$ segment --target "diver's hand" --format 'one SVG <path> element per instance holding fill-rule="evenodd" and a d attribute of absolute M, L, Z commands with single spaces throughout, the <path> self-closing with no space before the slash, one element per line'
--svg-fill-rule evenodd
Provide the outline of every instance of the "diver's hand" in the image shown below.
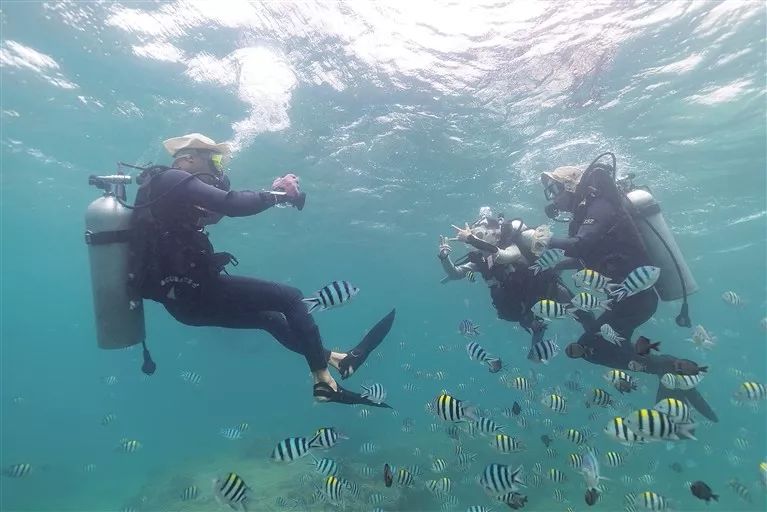
<path fill-rule="evenodd" d="M 285 192 L 288 198 L 293 199 L 298 198 L 300 194 L 299 183 L 299 179 L 296 175 L 289 173 L 284 176 L 276 178 L 272 184 L 272 190 Z"/>
<path fill-rule="evenodd" d="M 466 223 L 463 229 L 457 226 L 453 225 L 452 226 L 456 231 L 456 237 L 448 240 L 454 240 L 466 242 L 468 238 L 472 233 L 468 223 Z"/>
<path fill-rule="evenodd" d="M 440 241 L 438 256 L 440 259 L 444 259 L 448 257 L 451 252 L 451 248 L 446 237 L 440 235 L 439 239 Z"/>

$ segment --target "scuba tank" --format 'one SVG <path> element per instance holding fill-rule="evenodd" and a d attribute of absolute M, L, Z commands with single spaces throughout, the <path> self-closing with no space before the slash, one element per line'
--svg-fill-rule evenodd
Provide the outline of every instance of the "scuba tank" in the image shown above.
<path fill-rule="evenodd" d="M 104 190 L 104 194 L 89 205 L 85 215 L 85 240 L 88 248 L 94 309 L 98 346 L 103 349 L 117 349 L 129 347 L 145 341 L 145 327 L 143 303 L 140 295 L 133 293 L 129 285 L 130 259 L 130 234 L 132 211 L 123 205 L 125 192 L 124 185 L 131 183 L 131 177 L 126 175 L 91 176 L 88 183 Z M 112 191 L 112 185 L 116 185 L 116 192 Z"/>
<path fill-rule="evenodd" d="M 653 265 L 661 268 L 661 274 L 654 287 L 663 301 L 671 301 L 683 298 L 699 290 L 698 286 L 664 217 L 659 204 L 647 189 L 637 188 L 629 191 L 626 196 L 633 207 L 632 214 L 651 261 Z"/>

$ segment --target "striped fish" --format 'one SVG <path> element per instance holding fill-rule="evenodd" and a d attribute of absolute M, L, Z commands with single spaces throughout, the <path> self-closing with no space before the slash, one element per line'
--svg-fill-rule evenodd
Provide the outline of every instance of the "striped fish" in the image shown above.
<path fill-rule="evenodd" d="M 497 432 L 502 431 L 504 427 L 496 424 L 492 419 L 484 417 L 479 417 L 477 421 L 474 422 L 474 425 L 479 433 L 483 435 L 490 434 L 494 434 Z"/>
<path fill-rule="evenodd" d="M 546 321 L 563 318 L 567 316 L 572 317 L 571 305 L 566 303 L 559 303 L 555 301 L 547 299 L 544 299 L 537 302 L 532 306 L 531 311 L 538 317 Z"/>
<path fill-rule="evenodd" d="M 333 281 L 316 292 L 314 296 L 302 299 L 304 303 L 308 305 L 308 311 L 310 314 L 316 311 L 322 311 L 345 304 L 353 297 L 359 293 L 359 289 L 347 281 Z"/>
<path fill-rule="evenodd" d="M 513 387 L 519 390 L 526 391 L 532 389 L 532 384 L 530 380 L 525 377 L 521 376 L 516 376 L 511 382 Z"/>
<path fill-rule="evenodd" d="M 532 270 L 534 275 L 538 275 L 540 272 L 548 270 L 554 267 L 565 258 L 565 251 L 561 249 L 547 249 L 542 253 L 538 259 L 536 259 L 533 265 L 528 268 Z"/>
<path fill-rule="evenodd" d="M 608 407 L 614 405 L 612 398 L 610 394 L 604 390 L 600 388 L 593 388 L 592 403 L 602 407 Z"/>
<path fill-rule="evenodd" d="M 653 408 L 654 409 L 667 415 L 674 423 L 688 423 L 692 422 L 692 417 L 690 407 L 683 401 L 673 398 L 665 398 L 656 404 Z"/>
<path fill-rule="evenodd" d="M 411 487 L 414 482 L 414 478 L 411 472 L 405 468 L 400 468 L 397 472 L 397 481 L 399 485 L 407 487 Z"/>
<path fill-rule="evenodd" d="M 202 378 L 198 373 L 191 371 L 187 370 L 185 371 L 181 371 L 180 374 L 181 378 L 186 382 L 195 385 L 200 385 Z"/>
<path fill-rule="evenodd" d="M 488 365 L 490 372 L 495 373 L 501 369 L 501 362 L 499 358 L 489 355 L 484 348 L 479 345 L 475 340 L 467 344 L 466 347 L 467 352 L 471 360 L 475 360 Z"/>
<path fill-rule="evenodd" d="M 568 461 L 570 466 L 574 469 L 579 469 L 583 464 L 583 457 L 581 454 L 577 453 L 570 453 L 569 456 Z"/>
<path fill-rule="evenodd" d="M 219 433 L 225 438 L 231 440 L 236 440 L 241 439 L 242 435 L 241 431 L 235 427 L 231 427 L 227 428 L 222 428 Z"/>
<path fill-rule="evenodd" d="M 704 374 L 700 373 L 696 375 L 682 375 L 670 373 L 666 373 L 661 378 L 661 382 L 666 388 L 671 389 L 688 390 L 697 386 L 704 378 Z"/>
<path fill-rule="evenodd" d="M 325 478 L 323 488 L 323 492 L 326 498 L 332 502 L 338 502 L 342 499 L 343 484 L 341 480 L 335 476 L 330 475 Z"/>
<path fill-rule="evenodd" d="M 359 499 L 361 494 L 359 485 L 355 482 L 343 479 L 340 479 L 343 488 L 347 490 L 349 494 L 355 498 Z"/>
<path fill-rule="evenodd" d="M 381 493 L 375 492 L 370 495 L 368 499 L 369 503 L 373 505 L 380 505 L 389 501 L 388 497 Z M 379 508 L 373 509 L 383 512 L 383 509 Z"/>
<path fill-rule="evenodd" d="M 641 500 L 645 508 L 652 511 L 661 511 L 666 510 L 669 506 L 668 500 L 664 497 L 654 492 L 650 491 L 645 491 L 641 493 Z"/>
<path fill-rule="evenodd" d="M 227 473 L 227 475 L 216 480 L 214 484 L 214 494 L 219 501 L 228 505 L 233 509 L 239 508 L 245 511 L 248 500 L 249 488 L 240 476 L 233 472 Z"/>
<path fill-rule="evenodd" d="M 3 475 L 4 475 L 10 478 L 23 478 L 29 476 L 32 471 L 32 467 L 31 464 L 25 463 L 21 463 L 19 464 L 14 464 L 7 467 L 3 470 Z"/>
<path fill-rule="evenodd" d="M 751 381 L 747 381 L 742 384 L 739 389 L 736 397 L 740 399 L 751 400 L 762 400 L 767 398 L 767 388 L 761 383 Z"/>
<path fill-rule="evenodd" d="M 516 510 L 524 508 L 524 507 L 527 502 L 527 496 L 517 492 L 510 492 L 501 496 L 497 496 L 497 500 L 508 505 L 511 509 Z"/>
<path fill-rule="evenodd" d="M 697 440 L 692 433 L 696 424 L 677 424 L 672 421 L 669 416 L 653 409 L 641 409 L 636 411 L 624 418 L 624 422 L 639 435 L 648 440 L 679 440 L 680 436 L 692 440 Z"/>
<path fill-rule="evenodd" d="M 528 354 L 528 360 L 536 362 L 540 362 L 544 364 L 548 364 L 549 360 L 556 356 L 559 353 L 560 349 L 555 340 L 542 340 L 532 346 Z"/>
<path fill-rule="evenodd" d="M 644 443 L 645 439 L 634 432 L 624 420 L 624 418 L 616 416 L 607 424 L 603 430 L 608 436 L 624 444 L 629 445 L 633 443 Z"/>
<path fill-rule="evenodd" d="M 135 440 L 122 439 L 118 445 L 116 450 L 123 453 L 133 453 L 137 451 L 142 448 L 142 444 L 139 441 Z"/>
<path fill-rule="evenodd" d="M 588 289 L 594 291 L 603 291 L 606 286 L 611 280 L 611 279 L 591 269 L 584 269 L 577 272 L 572 276 L 576 287 Z"/>
<path fill-rule="evenodd" d="M 656 283 L 660 275 L 661 269 L 654 266 L 641 266 L 630 272 L 620 285 L 613 286 L 610 292 L 616 303 L 620 301 L 650 288 Z"/>
<path fill-rule="evenodd" d="M 752 499 L 751 497 L 749 488 L 736 480 L 732 480 L 728 482 L 728 486 L 745 502 L 752 503 Z"/>
<path fill-rule="evenodd" d="M 195 484 L 184 489 L 180 495 L 180 499 L 183 501 L 191 501 L 196 500 L 199 495 L 199 488 Z"/>
<path fill-rule="evenodd" d="M 117 418 L 116 414 L 112 413 L 108 413 L 102 418 L 101 423 L 102 426 L 107 426 L 114 422 Z"/>
<path fill-rule="evenodd" d="M 304 437 L 291 437 L 280 441 L 274 449 L 271 455 L 272 460 L 283 462 L 290 462 L 303 457 L 309 454 L 310 442 Z"/>
<path fill-rule="evenodd" d="M 555 483 L 561 483 L 567 481 L 567 476 L 561 471 L 555 468 L 551 468 L 548 472 L 547 475 L 550 480 Z"/>
<path fill-rule="evenodd" d="M 478 454 L 472 453 L 461 453 L 457 455 L 458 465 L 461 467 L 467 466 L 475 462 Z"/>
<path fill-rule="evenodd" d="M 452 488 L 452 483 L 450 477 L 443 477 L 439 479 L 431 480 L 426 482 L 426 486 L 433 494 L 440 495 L 444 495 L 449 494 Z"/>
<path fill-rule="evenodd" d="M 436 398 L 435 402 L 436 414 L 444 420 L 456 422 L 468 419 L 477 421 L 474 409 L 465 405 L 462 401 L 451 396 L 444 392 Z"/>
<path fill-rule="evenodd" d="M 475 337 L 480 335 L 479 326 L 475 325 L 472 321 L 468 319 L 463 319 L 459 324 L 458 329 L 461 335 L 465 337 L 470 338 Z"/>
<path fill-rule="evenodd" d="M 372 402 L 380 404 L 386 399 L 387 393 L 383 386 L 379 383 L 375 383 L 369 387 L 362 386 L 363 391 L 360 395 L 364 398 L 368 398 Z"/>
<path fill-rule="evenodd" d="M 599 309 L 610 310 L 611 299 L 602 299 L 587 292 L 580 292 L 571 300 L 571 304 L 576 308 L 583 311 L 593 311 Z"/>
<path fill-rule="evenodd" d="M 722 300 L 731 305 L 737 306 L 741 306 L 745 303 L 738 294 L 733 291 L 725 291 L 721 296 Z"/>
<path fill-rule="evenodd" d="M 626 339 L 622 337 L 608 324 L 603 324 L 600 328 L 600 333 L 603 339 L 617 346 L 621 346 L 621 345 Z"/>
<path fill-rule="evenodd" d="M 441 473 L 445 471 L 447 467 L 447 463 L 444 459 L 438 458 L 433 461 L 432 466 L 432 471 L 436 472 L 437 473 Z"/>
<path fill-rule="evenodd" d="M 565 399 L 561 396 L 557 394 L 553 393 L 542 398 L 541 403 L 546 406 L 550 409 L 556 412 L 561 413 L 567 413 L 567 404 Z"/>
<path fill-rule="evenodd" d="M 524 446 L 517 438 L 503 434 L 496 434 L 490 444 L 502 453 L 512 453 L 524 450 Z"/>
<path fill-rule="evenodd" d="M 466 512 L 492 512 L 492 509 L 491 509 L 487 507 L 478 505 L 474 505 L 468 507 Z"/>
<path fill-rule="evenodd" d="M 376 453 L 379 449 L 377 445 L 371 442 L 365 442 L 360 448 L 360 452 L 368 455 Z"/>
<path fill-rule="evenodd" d="M 336 445 L 339 439 L 349 439 L 343 434 L 342 434 L 332 427 L 323 427 L 318 429 L 313 438 L 309 442 L 309 448 L 330 448 Z"/>
<path fill-rule="evenodd" d="M 625 383 L 635 388 L 636 384 L 635 380 L 632 376 L 625 372 L 621 370 L 617 369 L 611 369 L 603 375 L 604 379 L 613 384 L 617 389 L 621 390 L 620 386 Z"/>
<path fill-rule="evenodd" d="M 616 467 L 623 465 L 625 462 L 625 458 L 620 452 L 610 451 L 604 454 L 607 466 Z"/>
<path fill-rule="evenodd" d="M 311 463 L 315 468 L 316 471 L 324 476 L 337 475 L 339 468 L 337 462 L 332 459 L 328 458 L 324 458 L 318 459 L 315 458 Z"/>
<path fill-rule="evenodd" d="M 518 490 L 519 486 L 525 486 L 522 476 L 523 466 L 519 465 L 516 469 L 512 470 L 510 466 L 494 463 L 486 466 L 481 474 L 479 481 L 480 485 L 487 491 L 495 495 L 499 495 Z"/>
<path fill-rule="evenodd" d="M 581 445 L 587 441 L 587 435 L 580 431 L 576 429 L 571 428 L 566 430 L 565 435 L 566 438 L 577 445 Z"/>

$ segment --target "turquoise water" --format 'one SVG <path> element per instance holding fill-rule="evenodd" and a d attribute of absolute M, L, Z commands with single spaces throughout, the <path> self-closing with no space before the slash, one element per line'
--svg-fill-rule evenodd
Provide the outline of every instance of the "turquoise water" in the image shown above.
<path fill-rule="evenodd" d="M 693 348 L 690 330 L 674 326 L 678 303 L 663 303 L 653 319 L 636 332 L 661 341 L 663 351 L 711 365 L 700 389 L 722 421 L 697 427 L 698 442 L 655 443 L 630 452 L 625 467 L 602 467 L 608 489 L 593 510 L 624 510 L 624 494 L 650 490 L 669 498 L 676 510 L 706 510 L 684 483 L 703 479 L 721 498 L 710 510 L 763 510 L 766 502 L 758 464 L 767 459 L 765 406 L 737 406 L 729 399 L 745 379 L 766 383 L 767 247 L 765 92 L 765 8 L 762 2 L 573 3 L 563 7 L 548 2 L 230 3 L 3 3 L 1 15 L 2 326 L 0 467 L 29 462 L 34 470 L 25 478 L 0 478 L 1 510 L 226 510 L 211 499 L 211 479 L 236 470 L 252 488 L 251 510 L 281 510 L 276 497 L 310 499 L 318 476 L 302 479 L 307 464 L 275 465 L 267 457 L 279 440 L 332 425 L 350 437 L 326 453 L 341 465 L 341 475 L 363 487 L 360 500 L 347 499 L 346 510 L 373 510 L 367 496 L 377 491 L 390 497 L 383 510 L 439 510 L 444 504 L 425 489 L 433 456 L 447 459 L 458 511 L 474 505 L 506 509 L 485 495 L 474 480 L 486 463 L 524 464 L 529 481 L 535 463 L 567 473 L 568 482 L 527 488 L 528 510 L 585 510 L 583 480 L 566 462 L 573 445 L 557 437 L 553 459 L 538 438 L 556 428 L 591 428 L 599 455 L 624 448 L 601 434 L 604 424 L 619 411 L 584 409 L 579 394 L 563 388 L 572 410 L 557 417 L 468 359 L 456 325 L 467 317 L 482 327 L 481 344 L 521 374 L 539 373 L 537 393 L 561 385 L 578 370 L 585 388 L 606 387 L 602 369 L 560 355 L 547 366 L 533 366 L 525 357 L 530 338 L 519 328 L 496 319 L 484 284 L 463 282 L 441 285 L 436 240 L 486 205 L 534 225 L 546 223 L 539 173 L 561 165 L 587 162 L 606 149 L 617 153 L 619 173 L 633 172 L 652 188 L 702 289 L 690 298 L 691 318 L 719 339 L 705 354 Z M 139 371 L 141 351 L 103 351 L 96 348 L 83 220 L 85 208 L 98 194 L 86 177 L 115 172 L 115 161 L 168 163 L 160 141 L 188 132 L 202 132 L 237 148 L 229 170 L 234 188 L 258 190 L 289 169 L 299 174 L 308 197 L 306 210 L 271 210 L 252 218 L 225 219 L 210 231 L 215 246 L 240 258 L 236 273 L 287 282 L 309 294 L 333 279 L 348 279 L 363 290 L 347 307 L 316 314 L 327 347 L 347 348 L 392 307 L 399 311 L 392 333 L 362 370 L 343 385 L 384 384 L 399 416 L 386 411 L 313 404 L 305 362 L 262 333 L 182 326 L 156 304 L 146 303 L 148 340 L 159 370 L 148 380 Z M 482 408 L 528 446 L 520 455 L 498 455 L 483 437 L 462 442 L 478 459 L 469 469 L 460 468 L 439 419 L 423 409 L 443 388 Z M 413 490 L 385 489 L 379 476 L 383 463 L 425 467 Z M 658 379 L 639 373 L 640 391 L 624 398 L 625 410 L 653 406 Z M 554 328 L 562 347 L 580 334 L 576 324 L 565 319 Z M 498 412 L 516 400 L 523 404 L 526 429 Z M 224 440 L 218 430 L 244 422 L 251 425 L 240 440 Z M 144 448 L 131 455 L 113 451 L 122 437 L 139 440 Z M 734 478 L 750 488 L 751 504 L 740 499 L 727 483 Z M 178 495 L 188 485 L 199 485 L 198 500 L 181 503 Z M 739 309 L 720 299 L 723 291 L 734 290 L 745 302 Z M 187 369 L 203 378 L 196 387 L 178 377 Z M 367 441 L 380 449 L 370 456 L 358 450 Z M 362 464 L 376 469 L 375 479 L 359 474 Z M 416 422 L 412 433 L 400 429 L 406 417 Z M 110 426 L 100 425 L 107 412 L 118 416 Z M 553 499 L 558 488 L 568 502 Z"/>

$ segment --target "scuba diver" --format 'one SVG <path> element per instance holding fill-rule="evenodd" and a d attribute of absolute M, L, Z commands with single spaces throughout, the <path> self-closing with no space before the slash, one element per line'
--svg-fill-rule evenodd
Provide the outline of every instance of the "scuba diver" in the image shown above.
<path fill-rule="evenodd" d="M 535 230 L 527 226 L 519 219 L 506 220 L 501 216 L 494 218 L 489 207 L 481 207 L 479 220 L 462 228 L 453 226 L 456 230 L 456 238 L 440 237 L 438 257 L 447 276 L 443 279 L 441 283 L 466 278 L 474 282 L 476 274 L 480 274 L 488 285 L 492 302 L 499 319 L 517 323 L 531 334 L 531 347 L 543 339 L 547 324 L 533 314 L 531 307 L 543 298 L 553 298 L 561 302 L 570 302 L 573 296 L 569 289 L 563 284 L 556 273 L 551 272 L 535 275 L 530 267 L 539 255 L 532 251 Z M 448 241 L 462 241 L 475 249 L 454 263 L 450 258 L 451 248 Z M 594 322 L 593 314 L 577 310 L 576 319 L 582 322 Z"/>
<path fill-rule="evenodd" d="M 567 237 L 552 237 L 548 229 L 538 229 L 533 235 L 532 249 L 537 253 L 547 249 L 563 249 L 566 257 L 554 270 L 589 268 L 618 283 L 639 266 L 652 265 L 662 268 L 655 286 L 616 302 L 593 322 L 582 322 L 586 331 L 566 352 L 581 355 L 588 361 L 613 368 L 629 369 L 629 363 L 633 361 L 646 372 L 660 376 L 674 372 L 676 358 L 669 355 L 637 355 L 630 341 L 635 330 L 652 317 L 657 308 L 659 294 L 663 300 L 684 299 L 682 311 L 677 318 L 678 325 L 689 327 L 690 323 L 687 313 L 687 296 L 698 288 L 658 207 L 648 190 L 626 185 L 628 192 L 618 188 L 628 182 L 615 183 L 615 156 L 611 153 L 603 153 L 586 168 L 568 166 L 542 173 L 541 178 L 547 201 L 546 214 L 557 221 L 562 211 L 571 213 Z M 668 389 L 660 384 L 656 401 L 669 397 L 684 399 L 710 420 L 718 421 L 715 413 L 695 388 L 685 391 Z M 607 324 L 627 341 L 618 346 L 605 340 L 600 334 L 600 326 Z M 612 166 L 598 161 L 606 155 L 612 156 Z"/>
<path fill-rule="evenodd" d="M 306 194 L 299 191 L 299 178 L 291 173 L 275 179 L 269 191 L 233 191 L 223 168 L 230 152 L 229 147 L 196 132 L 164 141 L 164 146 L 173 159 L 171 167 L 155 166 L 144 168 L 137 180 L 140 186 L 133 206 L 127 205 L 122 198 L 114 202 L 114 193 L 92 203 L 86 216 L 86 240 L 90 245 L 92 278 L 100 347 L 118 348 L 144 342 L 143 311 L 137 337 L 115 343 L 112 337 L 120 335 L 106 330 L 123 322 L 119 315 L 128 314 L 124 305 L 107 311 L 97 294 L 107 295 L 97 282 L 116 278 L 113 288 L 118 288 L 125 280 L 125 273 L 106 271 L 99 268 L 99 247 L 107 250 L 120 241 L 115 235 L 126 231 L 103 229 L 104 221 L 118 206 L 131 209 L 130 224 L 128 287 L 132 310 L 141 309 L 141 298 L 160 302 L 176 320 L 186 325 L 265 330 L 285 347 L 305 357 L 314 380 L 313 395 L 317 401 L 387 407 L 339 386 L 328 370 L 328 365 L 335 367 L 344 379 L 352 375 L 390 331 L 395 315 L 394 309 L 370 330 L 355 348 L 345 353 L 332 352 L 323 347 L 319 329 L 304 303 L 301 291 L 291 286 L 250 277 L 231 275 L 225 270 L 226 265 L 237 265 L 237 259 L 227 252 L 215 252 L 204 227 L 216 223 L 224 216 L 232 217 L 256 215 L 276 205 L 290 205 L 302 211 Z M 144 373 L 152 374 L 155 367 L 144 343 Z M 107 190 L 99 180 L 119 177 L 92 177 L 92 182 Z"/>

